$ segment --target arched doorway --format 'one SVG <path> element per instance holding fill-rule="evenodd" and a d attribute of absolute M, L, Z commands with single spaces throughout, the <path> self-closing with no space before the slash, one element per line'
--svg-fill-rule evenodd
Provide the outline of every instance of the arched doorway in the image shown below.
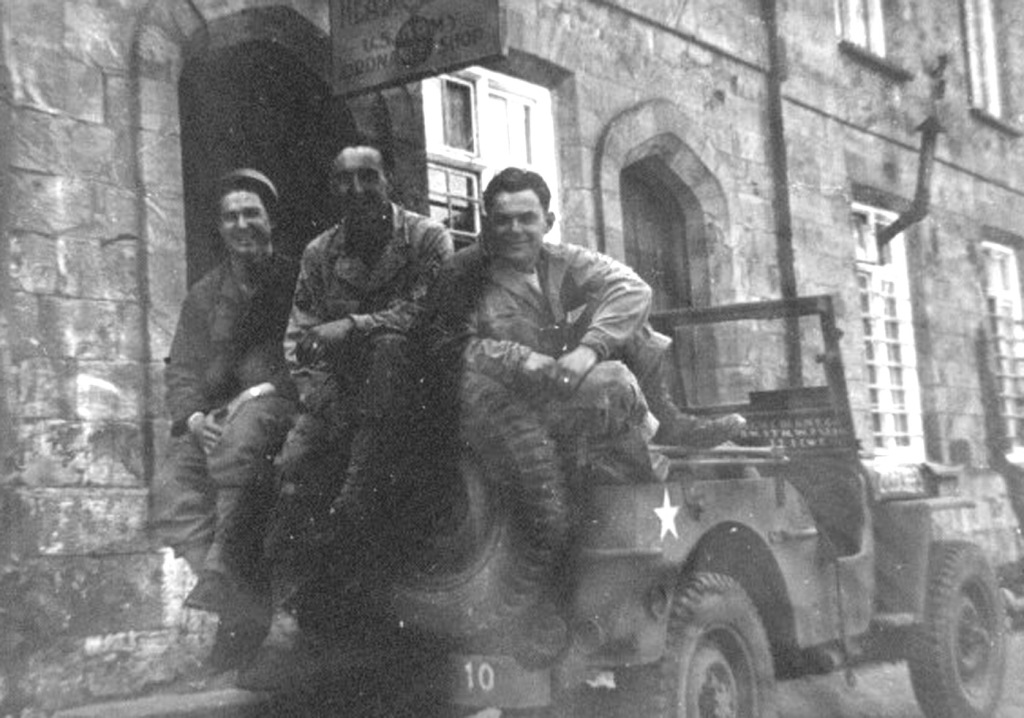
<path fill-rule="evenodd" d="M 622 208 L 625 261 L 651 286 L 654 292 L 653 309 L 656 311 L 692 305 L 687 240 L 687 218 L 678 198 L 678 181 L 659 156 L 648 156 L 623 168 L 620 174 L 620 192 Z"/>
<path fill-rule="evenodd" d="M 298 257 L 306 243 L 334 221 L 328 183 L 330 162 L 340 149 L 355 138 L 356 130 L 350 115 L 322 78 L 281 45 L 263 40 L 253 40 L 188 59 L 179 80 L 179 95 L 187 251 L 188 283 L 196 281 L 220 259 L 222 249 L 215 231 L 215 207 L 210 196 L 217 177 L 238 166 L 250 166 L 265 172 L 275 183 L 283 200 L 275 218 L 275 245 L 279 251 Z"/>

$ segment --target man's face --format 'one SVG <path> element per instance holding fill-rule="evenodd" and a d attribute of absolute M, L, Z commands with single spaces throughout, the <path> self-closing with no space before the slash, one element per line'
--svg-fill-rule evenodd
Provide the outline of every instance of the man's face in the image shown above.
<path fill-rule="evenodd" d="M 271 234 L 271 220 L 260 196 L 254 192 L 242 189 L 229 191 L 220 199 L 219 232 L 230 254 L 234 257 L 249 261 L 257 261 L 272 254 Z"/>
<path fill-rule="evenodd" d="M 366 147 L 347 148 L 339 155 L 334 164 L 332 175 L 333 188 L 341 203 L 343 213 L 347 216 L 379 217 L 389 207 L 389 190 L 380 153 L 374 149 Z"/>
<path fill-rule="evenodd" d="M 512 193 L 500 193 L 496 195 L 486 217 L 486 231 L 485 242 L 488 253 L 497 260 L 507 263 L 520 271 L 528 272 L 534 269 L 539 258 L 544 235 L 553 227 L 554 214 L 545 210 L 534 190 L 523 190 Z"/>

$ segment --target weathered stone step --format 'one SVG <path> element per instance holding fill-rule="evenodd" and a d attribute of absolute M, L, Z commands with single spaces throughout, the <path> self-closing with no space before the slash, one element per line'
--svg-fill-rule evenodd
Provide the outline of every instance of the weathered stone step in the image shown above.
<path fill-rule="evenodd" d="M 52 718 L 248 718 L 267 715 L 266 709 L 272 700 L 269 693 L 253 692 L 235 688 L 214 690 L 192 693 L 180 693 L 158 694 L 142 698 L 93 704 L 59 711 Z"/>

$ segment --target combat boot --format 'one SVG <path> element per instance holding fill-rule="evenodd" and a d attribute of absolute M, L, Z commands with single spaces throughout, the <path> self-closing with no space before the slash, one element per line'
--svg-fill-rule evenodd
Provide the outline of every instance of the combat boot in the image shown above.
<path fill-rule="evenodd" d="M 198 581 L 184 601 L 186 607 L 210 612 L 219 613 L 226 607 L 230 605 L 233 599 L 231 581 L 228 576 L 230 562 L 228 556 L 232 530 L 236 530 L 241 519 L 243 490 L 239 488 L 222 488 L 217 491 L 215 502 L 216 519 L 213 540 L 207 552 L 198 576 Z"/>
<path fill-rule="evenodd" d="M 746 424 L 745 417 L 735 413 L 717 417 L 703 417 L 685 413 L 676 404 L 672 396 L 669 377 L 670 368 L 667 357 L 662 356 L 646 374 L 638 377 L 641 387 L 650 409 L 659 423 L 659 429 L 654 438 L 654 443 L 700 449 L 713 447 L 737 438 L 741 435 Z"/>
<path fill-rule="evenodd" d="M 216 496 L 216 523 L 213 540 L 197 583 L 184 602 L 187 607 L 220 614 L 217 635 L 209 661 L 211 667 L 219 671 L 240 667 L 252 658 L 269 631 L 273 613 L 268 573 L 262 561 L 261 543 L 257 540 L 265 528 L 265 500 L 258 486 L 249 490 L 238 488 L 220 488 Z"/>

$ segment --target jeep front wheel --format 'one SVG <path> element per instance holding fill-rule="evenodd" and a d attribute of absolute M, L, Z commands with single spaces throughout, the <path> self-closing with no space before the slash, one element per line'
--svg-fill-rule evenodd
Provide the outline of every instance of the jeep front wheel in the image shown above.
<path fill-rule="evenodd" d="M 738 582 L 731 577 L 712 573 L 697 573 L 682 585 L 674 601 L 669 621 L 666 655 L 656 666 L 628 669 L 617 673 L 622 708 L 643 706 L 642 715 L 656 715 L 668 718 L 769 718 L 775 715 L 775 679 L 769 643 L 756 608 Z M 655 670 L 660 686 L 654 686 Z"/>
<path fill-rule="evenodd" d="M 924 621 L 914 629 L 908 659 L 912 686 L 919 705 L 928 718 L 986 718 L 994 714 L 1001 696 L 1006 660 L 1005 614 L 995 576 L 983 553 L 973 544 L 951 542 L 933 545 L 929 562 L 929 575 Z"/>

